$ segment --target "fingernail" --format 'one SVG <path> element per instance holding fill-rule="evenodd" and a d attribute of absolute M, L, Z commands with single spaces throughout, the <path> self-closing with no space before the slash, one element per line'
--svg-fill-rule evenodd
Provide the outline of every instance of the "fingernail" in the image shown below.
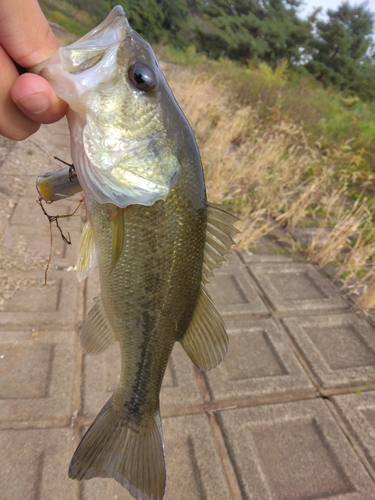
<path fill-rule="evenodd" d="M 24 97 L 17 102 L 25 111 L 36 115 L 41 113 L 47 110 L 50 105 L 49 101 L 44 94 L 35 94 Z"/>

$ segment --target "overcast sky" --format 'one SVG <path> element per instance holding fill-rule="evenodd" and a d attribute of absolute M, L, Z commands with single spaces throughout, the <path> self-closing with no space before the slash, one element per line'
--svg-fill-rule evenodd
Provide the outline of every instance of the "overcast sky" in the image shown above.
<path fill-rule="evenodd" d="M 334 10 L 341 4 L 343 0 L 304 0 L 305 7 L 301 8 L 300 13 L 301 17 L 306 17 L 313 12 L 314 7 L 318 7 L 323 6 L 323 12 L 326 12 L 329 8 Z M 367 5 L 368 9 L 375 13 L 375 0 L 368 0 Z M 358 5 L 364 2 L 360 0 L 349 0 L 350 5 Z"/>

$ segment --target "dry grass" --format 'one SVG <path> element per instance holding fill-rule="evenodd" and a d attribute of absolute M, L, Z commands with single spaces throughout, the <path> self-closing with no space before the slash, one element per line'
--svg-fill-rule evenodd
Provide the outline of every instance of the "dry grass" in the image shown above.
<path fill-rule="evenodd" d="M 318 142 L 312 143 L 302 127 L 283 119 L 275 107 L 266 123 L 260 117 L 256 106 L 244 106 L 236 100 L 230 88 L 221 83 L 224 79 L 218 74 L 195 74 L 172 65 L 166 65 L 165 70 L 172 88 L 196 135 L 204 165 L 208 196 L 211 201 L 223 202 L 233 207 L 243 220 L 241 233 L 237 239 L 239 249 L 255 246 L 259 239 L 279 227 L 292 228 L 309 224 L 318 228 L 307 254 L 307 258 L 322 268 L 331 263 L 336 264 L 336 277 L 344 275 L 350 284 L 356 276 L 356 293 L 361 293 L 357 305 L 366 311 L 375 304 L 375 272 L 372 266 L 372 257 L 375 251 L 375 230 L 372 226 L 373 203 L 361 195 L 354 203 L 348 196 L 348 185 L 356 180 L 357 170 L 342 169 L 343 164 L 351 165 L 361 160 L 360 155 L 351 151 L 350 140 L 330 148 Z"/>

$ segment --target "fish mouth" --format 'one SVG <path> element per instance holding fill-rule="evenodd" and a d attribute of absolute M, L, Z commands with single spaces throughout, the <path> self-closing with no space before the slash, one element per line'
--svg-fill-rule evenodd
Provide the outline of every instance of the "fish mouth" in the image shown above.
<path fill-rule="evenodd" d="M 52 64 L 61 63 L 62 69 L 68 73 L 73 74 L 80 73 L 93 66 L 102 59 L 107 52 L 114 46 L 118 45 L 123 40 L 133 31 L 129 24 L 122 6 L 116 5 L 103 22 L 78 40 L 71 44 L 60 48 L 56 54 L 50 58 L 30 68 L 29 71 L 38 74 L 42 74 L 44 69 Z"/>
<path fill-rule="evenodd" d="M 31 71 L 45 77 L 53 86 L 57 95 L 68 103 L 71 108 L 78 112 L 86 113 L 81 101 L 82 94 L 96 87 L 101 81 L 108 81 L 117 70 L 116 60 L 118 48 L 124 40 L 131 39 L 133 31 L 126 18 L 124 10 L 121 6 L 116 6 L 102 23 L 74 43 L 60 48 L 51 58 L 33 67 Z"/>
<path fill-rule="evenodd" d="M 116 24 L 124 24 L 131 32 L 131 28 L 126 18 L 126 16 L 122 6 L 118 5 L 113 8 L 104 21 L 85 35 L 79 39 L 79 44 L 87 41 L 91 41 L 97 38 L 102 38 L 104 34 L 105 36 L 107 31 L 112 30 Z M 118 38 L 117 41 L 121 41 Z M 75 45 L 73 43 L 71 46 Z"/>

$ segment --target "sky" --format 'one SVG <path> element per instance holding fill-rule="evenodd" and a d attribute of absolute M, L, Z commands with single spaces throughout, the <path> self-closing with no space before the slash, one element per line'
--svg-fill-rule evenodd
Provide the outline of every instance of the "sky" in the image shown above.
<path fill-rule="evenodd" d="M 318 7 L 323 6 L 323 13 L 330 9 L 336 10 L 339 5 L 344 1 L 342 0 L 303 0 L 305 7 L 301 8 L 300 13 L 301 17 L 306 17 L 313 12 L 314 7 Z M 368 0 L 367 4 L 367 8 L 375 14 L 375 0 Z M 364 2 L 361 0 L 348 0 L 351 5 L 358 5 Z"/>

